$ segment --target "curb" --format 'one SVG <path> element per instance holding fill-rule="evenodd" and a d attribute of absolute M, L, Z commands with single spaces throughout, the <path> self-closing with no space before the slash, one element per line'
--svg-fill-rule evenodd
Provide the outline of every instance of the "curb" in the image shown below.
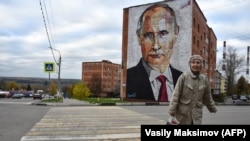
<path fill-rule="evenodd" d="M 35 103 L 31 103 L 31 105 L 44 106 L 167 106 L 170 104 L 167 102 L 134 102 L 118 103 L 94 103 L 78 104 L 80 103 L 74 104 L 57 103 L 47 103 L 41 102 L 37 102 Z M 237 104 L 231 103 L 233 104 L 227 103 L 216 103 L 216 106 L 250 106 L 250 104 Z"/>
<path fill-rule="evenodd" d="M 57 103 L 47 103 L 41 102 L 37 102 L 35 103 L 31 103 L 31 105 L 46 106 L 155 106 L 159 105 L 157 106 L 169 105 L 168 103 L 164 102 L 160 103 L 162 102 L 134 102 L 118 103 L 95 103 L 79 104 L 80 103 L 75 104 L 71 104 Z"/>

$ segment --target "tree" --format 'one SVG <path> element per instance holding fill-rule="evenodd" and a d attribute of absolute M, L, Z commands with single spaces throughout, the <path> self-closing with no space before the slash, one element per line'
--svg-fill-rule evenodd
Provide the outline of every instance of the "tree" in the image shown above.
<path fill-rule="evenodd" d="M 248 95 L 249 97 L 250 93 L 250 84 L 248 82 L 247 87 L 246 95 Z"/>
<path fill-rule="evenodd" d="M 225 57 L 224 60 L 221 60 L 220 64 L 222 64 L 222 68 L 225 73 L 225 74 L 227 78 L 228 84 L 227 89 L 228 95 L 230 95 L 234 94 L 235 86 L 235 81 L 236 75 L 243 71 L 243 68 L 245 68 L 241 66 L 243 66 L 244 57 L 238 56 L 236 52 L 236 49 L 231 46 L 229 46 L 226 51 Z"/>
<path fill-rule="evenodd" d="M 69 98 L 73 98 L 73 90 L 76 84 L 72 84 L 68 90 L 67 91 L 67 95 Z"/>
<path fill-rule="evenodd" d="M 0 81 L 0 90 L 5 90 L 6 84 L 5 80 L 3 79 L 1 80 Z"/>
<path fill-rule="evenodd" d="M 32 89 L 30 85 L 31 84 L 28 84 L 26 89 L 27 91 L 31 91 Z"/>
<path fill-rule="evenodd" d="M 12 82 L 7 83 L 7 88 L 5 89 L 10 90 L 18 90 L 18 87 L 16 82 L 12 81 Z"/>
<path fill-rule="evenodd" d="M 72 95 L 71 92 L 72 94 L 71 87 L 68 85 L 64 86 L 63 85 L 62 90 L 63 96 L 64 98 L 69 97 Z"/>
<path fill-rule="evenodd" d="M 57 92 L 56 88 L 56 84 L 53 82 L 51 83 L 50 84 L 50 89 L 49 90 L 50 94 L 54 96 Z"/>
<path fill-rule="evenodd" d="M 237 87 L 237 94 L 239 95 L 243 95 L 247 94 L 248 90 L 248 84 L 246 80 L 242 75 L 238 80 L 236 87 Z"/>
<path fill-rule="evenodd" d="M 90 95 L 90 91 L 88 87 L 82 82 L 80 82 L 76 84 L 73 89 L 73 98 L 79 99 L 82 100 L 85 98 L 89 97 Z"/>

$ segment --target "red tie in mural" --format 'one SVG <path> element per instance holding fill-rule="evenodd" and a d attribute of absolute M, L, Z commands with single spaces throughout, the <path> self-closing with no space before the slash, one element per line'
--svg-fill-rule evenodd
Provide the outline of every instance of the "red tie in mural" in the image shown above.
<path fill-rule="evenodd" d="M 161 83 L 161 85 L 159 93 L 158 101 L 163 102 L 167 102 L 168 100 L 167 92 L 166 83 L 166 77 L 163 75 L 158 76 L 157 78 Z"/>

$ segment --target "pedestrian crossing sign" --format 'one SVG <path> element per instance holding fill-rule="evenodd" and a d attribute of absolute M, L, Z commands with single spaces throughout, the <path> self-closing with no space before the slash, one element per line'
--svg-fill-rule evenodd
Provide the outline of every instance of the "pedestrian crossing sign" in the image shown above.
<path fill-rule="evenodd" d="M 55 67 L 54 62 L 44 62 L 44 72 L 54 72 L 55 71 Z"/>

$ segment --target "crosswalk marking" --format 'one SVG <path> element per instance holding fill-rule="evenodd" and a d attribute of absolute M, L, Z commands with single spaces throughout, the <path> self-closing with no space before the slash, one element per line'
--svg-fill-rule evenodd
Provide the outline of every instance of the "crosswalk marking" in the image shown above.
<path fill-rule="evenodd" d="M 115 139 L 117 141 L 140 141 L 140 128 L 141 124 L 165 124 L 165 121 L 156 119 L 118 106 L 84 106 L 80 107 L 52 107 L 48 112 L 26 135 L 21 138 L 21 141 L 29 141 L 34 140 L 39 141 L 46 141 L 79 140 L 83 141 L 86 140 L 101 140 L 110 141 Z"/>

